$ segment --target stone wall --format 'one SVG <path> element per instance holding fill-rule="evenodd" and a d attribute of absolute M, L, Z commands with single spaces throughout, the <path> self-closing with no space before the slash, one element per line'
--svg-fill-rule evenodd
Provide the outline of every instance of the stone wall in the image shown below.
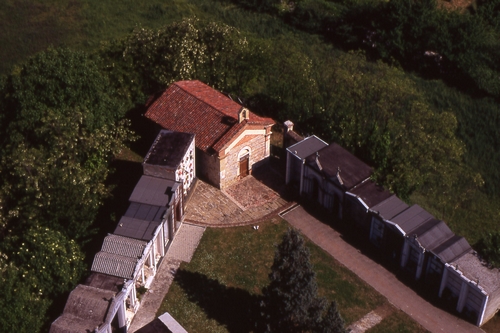
<path fill-rule="evenodd" d="M 196 172 L 197 176 L 213 185 L 218 188 L 220 188 L 220 164 L 218 156 L 216 154 L 210 155 L 196 148 Z"/>
<path fill-rule="evenodd" d="M 239 171 L 239 161 L 240 153 L 247 148 L 249 151 L 249 171 L 252 172 L 252 168 L 254 164 L 263 160 L 269 156 L 269 149 L 265 146 L 269 144 L 266 140 L 266 136 L 262 134 L 260 135 L 247 135 L 235 146 L 231 149 L 224 159 L 226 163 L 221 163 L 221 171 L 223 166 L 225 175 L 224 179 L 221 179 L 221 189 L 229 186 L 240 179 Z"/>

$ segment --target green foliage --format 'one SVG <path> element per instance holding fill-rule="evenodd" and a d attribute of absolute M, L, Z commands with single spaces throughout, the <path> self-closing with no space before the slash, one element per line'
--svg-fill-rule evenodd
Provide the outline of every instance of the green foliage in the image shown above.
<path fill-rule="evenodd" d="M 305 121 L 310 118 L 315 109 L 319 92 L 317 83 L 314 77 L 315 72 L 313 62 L 311 58 L 301 50 L 302 44 L 289 45 L 288 40 L 289 36 L 285 36 L 259 45 L 262 57 L 258 71 L 259 77 L 257 90 L 261 94 L 255 94 L 251 99 L 251 105 L 276 119 L 287 119 L 292 116 L 294 121 L 300 123 Z M 284 48 L 288 49 L 286 53 L 282 52 Z"/>
<path fill-rule="evenodd" d="M 337 308 L 337 303 L 334 301 L 332 301 L 329 306 L 323 319 L 322 318 L 322 323 L 319 332 L 324 333 L 346 333 L 349 331 L 345 329 L 345 324 Z"/>
<path fill-rule="evenodd" d="M 8 263 L 8 258 L 4 255 L 0 253 L 0 291 L 2 295 L 0 298 L 0 326 L 4 332 L 12 331 L 26 333 L 41 331 L 41 328 L 46 319 L 46 313 L 51 303 L 49 299 L 41 297 L 37 291 L 33 291 L 32 285 L 37 282 L 30 280 L 33 276 L 26 277 L 22 270 L 11 263 Z"/>
<path fill-rule="evenodd" d="M 310 118 L 304 121 L 307 130 L 329 141 L 336 141 L 355 152 L 360 157 L 375 167 L 375 179 L 403 198 L 407 198 L 414 191 L 425 187 L 426 191 L 444 193 L 443 198 L 449 198 L 446 194 L 465 177 L 473 189 L 482 186 L 482 179 L 478 173 L 470 172 L 464 162 L 463 158 L 465 151 L 464 144 L 456 138 L 457 120 L 451 111 L 438 111 L 427 102 L 424 95 L 418 90 L 413 81 L 407 78 L 403 71 L 379 62 L 374 64 L 367 61 L 363 54 L 351 53 L 330 58 L 315 82 L 318 87 L 316 97 L 311 91 L 301 100 L 309 100 L 314 107 Z M 300 112 L 302 117 L 312 112 Z"/>
<path fill-rule="evenodd" d="M 5 239 L 4 243 L 12 243 L 11 246 L 15 246 L 17 251 L 11 254 L 10 261 L 20 268 L 22 275 L 22 281 L 31 282 L 29 290 L 41 297 L 48 295 L 52 296 L 61 294 L 74 287 L 78 281 L 84 269 L 83 264 L 83 254 L 75 241 L 67 239 L 61 232 L 55 231 L 45 227 L 34 226 L 25 231 L 25 235 L 22 240 L 15 236 L 10 236 Z"/>
<path fill-rule="evenodd" d="M 316 276 L 311 265 L 309 251 L 305 245 L 304 241 L 297 231 L 289 228 L 276 250 L 273 264 L 269 275 L 270 283 L 263 291 L 264 299 L 263 303 L 264 319 L 267 332 L 336 332 L 341 333 L 345 332 L 342 320 L 336 308 L 336 303 L 331 303 L 323 319 L 327 301 L 318 297 L 317 292 Z"/>
<path fill-rule="evenodd" d="M 485 236 L 476 244 L 476 248 L 480 253 L 488 262 L 491 265 L 495 267 L 500 267 L 500 231 L 494 231 L 492 232 L 488 232 L 486 236 Z"/>
<path fill-rule="evenodd" d="M 5 268 L 2 272 L 2 279 L 18 279 L 1 286 L 8 302 L 2 310 L 12 312 L 7 318 L 14 325 L 20 324 L 15 331 L 34 332 L 46 323 L 46 312 L 50 304 L 76 285 L 86 268 L 81 247 L 95 233 L 95 218 L 104 198 L 110 193 L 104 182 L 109 174 L 109 162 L 124 146 L 125 142 L 133 138 L 127 121 L 120 120 L 124 112 L 123 104 L 117 97 L 106 76 L 102 74 L 95 62 L 84 53 L 51 49 L 36 56 L 20 66 L 10 75 L 2 80 L 0 87 L 0 106 L 2 117 L 0 125 L 0 148 L 2 155 L 0 162 L 0 234 L 3 240 L 0 244 L 0 253 L 4 254 Z M 19 298 L 13 301 L 11 297 L 19 290 Z M 26 324 L 20 323 L 27 316 Z"/>
<path fill-rule="evenodd" d="M 8 229 L 15 233 L 34 223 L 52 228 L 61 232 L 71 239 L 86 240 L 92 233 L 91 226 L 104 197 L 109 194 L 104 182 L 109 173 L 108 164 L 113 155 L 120 151 L 125 141 L 132 136 L 122 123 L 103 126 L 91 133 L 84 125 L 84 112 L 76 110 L 61 113 L 48 110 L 46 114 L 39 122 L 39 126 L 34 132 L 34 136 L 38 138 L 36 146 L 24 140 L 17 144 L 2 160 L 2 186 L 0 190 L 3 203 L 1 212 Z"/>
<path fill-rule="evenodd" d="M 34 133 L 48 108 L 61 112 L 65 112 L 67 117 L 75 107 L 86 111 L 83 120 L 87 129 L 93 130 L 115 121 L 124 115 L 124 105 L 114 95 L 107 77 L 101 74 L 96 64 L 89 56 L 82 52 L 77 52 L 66 49 L 50 49 L 40 53 L 15 69 L 12 74 L 7 77 L 3 86 L 0 104 L 4 118 L 2 122 L 2 138 L 8 131 L 10 142 L 15 142 L 13 136 L 27 136 L 27 132 Z M 38 137 L 27 137 L 34 142 L 38 141 Z"/>
<path fill-rule="evenodd" d="M 176 80 L 198 79 L 221 90 L 235 89 L 246 82 L 242 75 L 246 75 L 249 71 L 245 70 L 250 54 L 247 41 L 235 28 L 222 24 L 212 22 L 206 23 L 196 19 L 187 19 L 156 31 L 142 28 L 137 29 L 127 39 L 124 43 L 123 60 L 140 73 L 144 86 L 148 92 L 155 92 L 160 88 L 164 88 Z"/>

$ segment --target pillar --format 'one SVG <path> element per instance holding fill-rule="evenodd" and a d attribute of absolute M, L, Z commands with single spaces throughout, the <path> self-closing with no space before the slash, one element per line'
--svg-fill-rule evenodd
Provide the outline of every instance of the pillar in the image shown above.
<path fill-rule="evenodd" d="M 425 257 L 425 251 L 424 251 L 419 254 L 419 258 L 417 266 L 416 274 L 416 278 L 417 280 L 420 279 L 423 269 L 423 265 Z"/>
<path fill-rule="evenodd" d="M 449 270 L 448 265 L 445 265 L 443 269 L 443 273 L 440 286 L 438 297 L 442 297 L 442 294 L 446 286 L 447 282 L 448 275 L 449 273 L 448 268 Z"/>
<path fill-rule="evenodd" d="M 401 261 L 401 267 L 405 267 L 408 261 L 410 246 L 408 237 L 405 237 L 405 239 L 402 252 Z"/>
<path fill-rule="evenodd" d="M 118 309 L 117 313 L 118 317 L 118 325 L 120 329 L 124 327 L 126 327 L 127 322 L 126 322 L 125 303 L 123 302 L 121 302 Z"/>
<path fill-rule="evenodd" d="M 468 282 L 464 280 L 463 279 L 459 297 L 457 304 L 457 310 L 460 314 L 462 312 L 466 302 L 468 294 Z"/>

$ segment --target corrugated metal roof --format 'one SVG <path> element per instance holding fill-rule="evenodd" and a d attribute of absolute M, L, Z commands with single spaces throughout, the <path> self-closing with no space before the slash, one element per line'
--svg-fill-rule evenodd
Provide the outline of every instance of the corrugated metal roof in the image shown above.
<path fill-rule="evenodd" d="M 149 221 L 162 222 L 167 209 L 166 207 L 154 206 L 135 202 L 131 202 L 128 209 L 124 215 L 125 216 L 141 220 Z"/>
<path fill-rule="evenodd" d="M 380 217 L 385 220 L 390 220 L 405 210 L 409 207 L 406 203 L 399 199 L 396 195 L 392 195 L 392 196 L 380 203 L 372 207 L 371 210 L 379 213 Z"/>
<path fill-rule="evenodd" d="M 303 159 L 325 147 L 329 145 L 328 144 L 314 135 L 312 135 L 293 145 L 287 148 L 289 152 L 295 155 L 302 160 Z"/>
<path fill-rule="evenodd" d="M 389 191 L 382 188 L 384 187 L 377 185 L 374 181 L 368 180 L 357 186 L 348 192 L 354 195 L 360 200 L 369 208 L 371 208 L 376 205 L 388 199 L 392 195 Z"/>
<path fill-rule="evenodd" d="M 124 278 L 127 279 L 134 279 L 134 273 L 139 262 L 139 258 L 132 258 L 100 251 L 95 255 L 91 270 L 95 272 L 101 273 Z"/>
<path fill-rule="evenodd" d="M 175 186 L 176 182 L 170 180 L 148 176 L 143 175 L 135 186 L 134 190 L 129 199 L 129 201 L 134 202 L 146 204 L 156 206 L 167 206 L 170 200 L 171 189 Z"/>
<path fill-rule="evenodd" d="M 112 234 L 105 237 L 101 250 L 101 251 L 113 254 L 116 254 L 132 258 L 141 258 L 145 249 L 147 242 L 140 240 L 130 238 Z"/>
<path fill-rule="evenodd" d="M 322 173 L 329 179 L 337 179 L 337 173 L 340 169 L 339 175 L 346 189 L 349 190 L 363 181 L 369 178 L 373 171 L 370 167 L 348 151 L 342 147 L 335 143 L 333 143 L 321 149 L 317 152 L 312 154 L 306 158 L 308 165 L 317 171 Z M 316 157 L 323 168 L 320 170 L 316 161 Z"/>
<path fill-rule="evenodd" d="M 154 165 L 158 165 L 173 169 L 175 170 L 180 164 L 194 138 L 194 134 L 180 132 L 176 132 L 165 130 L 161 130 L 146 156 L 144 160 L 144 164 Z"/>
<path fill-rule="evenodd" d="M 418 205 L 413 205 L 390 220 L 396 224 L 407 234 L 409 234 L 416 229 L 426 222 L 426 221 L 435 218 L 431 214 L 422 208 Z"/>
<path fill-rule="evenodd" d="M 430 251 L 438 257 L 445 263 L 450 263 L 464 255 L 472 250 L 471 246 L 469 244 L 466 239 L 460 236 L 454 235 L 444 242 Z"/>
<path fill-rule="evenodd" d="M 160 226 L 160 222 L 142 220 L 125 216 L 123 215 L 113 233 L 116 235 L 149 241 L 152 240 L 156 229 Z"/>

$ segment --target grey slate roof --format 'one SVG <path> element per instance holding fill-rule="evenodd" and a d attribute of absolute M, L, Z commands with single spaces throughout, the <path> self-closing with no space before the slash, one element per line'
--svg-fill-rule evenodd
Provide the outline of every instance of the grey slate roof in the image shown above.
<path fill-rule="evenodd" d="M 314 135 L 312 135 L 293 145 L 292 145 L 286 149 L 302 160 L 303 159 L 325 147 L 329 145 L 328 144 Z"/>
<path fill-rule="evenodd" d="M 430 219 L 411 232 L 411 235 L 415 235 L 418 237 L 418 241 L 426 250 L 431 250 L 440 245 L 453 236 L 454 234 L 444 222 L 436 219 Z"/>
<path fill-rule="evenodd" d="M 464 255 L 472 250 L 471 246 L 469 244 L 465 238 L 460 236 L 454 235 L 448 239 L 444 242 L 433 249 L 430 249 L 430 252 L 434 254 L 440 258 L 443 262 L 450 263 Z"/>
<path fill-rule="evenodd" d="M 194 134 L 161 130 L 146 156 L 144 160 L 144 164 L 157 165 L 163 166 L 174 169 L 178 167 L 182 160 L 195 136 Z"/>
<path fill-rule="evenodd" d="M 139 263 L 139 258 L 132 258 L 100 251 L 95 255 L 91 270 L 95 272 L 106 274 L 113 276 L 120 277 L 126 279 L 134 279 L 134 274 Z"/>
<path fill-rule="evenodd" d="M 161 223 L 160 222 L 143 220 L 129 217 L 123 215 L 113 233 L 116 235 L 149 241 L 153 239 L 155 231 Z"/>
<path fill-rule="evenodd" d="M 70 333 L 93 332 L 95 328 L 103 324 L 112 298 L 115 296 L 115 292 L 100 289 L 89 286 L 81 285 L 77 285 L 75 289 L 70 293 L 62 315 L 53 322 L 50 329 L 50 333 Z"/>
<path fill-rule="evenodd" d="M 312 154 L 306 158 L 308 165 L 325 176 L 330 179 L 336 179 L 337 172 L 340 168 L 340 175 L 344 186 L 348 191 L 371 176 L 373 170 L 366 164 L 345 149 L 335 143 L 333 143 L 321 149 L 317 152 Z M 316 161 L 316 157 L 317 157 L 322 168 L 320 169 Z"/>
<path fill-rule="evenodd" d="M 435 218 L 431 214 L 422 208 L 418 205 L 413 205 L 390 220 L 396 224 L 407 234 L 409 234 L 426 222 L 426 221 Z"/>
<path fill-rule="evenodd" d="M 143 175 L 138 182 L 134 189 L 128 201 L 146 204 L 156 206 L 167 206 L 170 201 L 170 189 L 174 188 L 178 183 L 170 180 L 148 176 Z"/>
<path fill-rule="evenodd" d="M 148 205 L 135 202 L 131 202 L 124 216 L 125 216 L 141 220 L 149 221 L 162 222 L 167 209 L 166 207 Z"/>
<path fill-rule="evenodd" d="M 101 250 L 103 252 L 124 256 L 132 258 L 141 258 L 148 242 L 112 234 L 105 237 Z"/>
<path fill-rule="evenodd" d="M 390 220 L 405 210 L 409 207 L 406 203 L 399 199 L 396 195 L 392 195 L 392 196 L 388 198 L 382 202 L 370 208 L 373 212 L 378 212 L 380 217 L 385 220 Z"/>
<path fill-rule="evenodd" d="M 368 180 L 349 191 L 350 193 L 355 195 L 360 200 L 369 208 L 371 208 L 376 205 L 383 202 L 387 199 L 393 195 L 381 186 L 377 185 L 376 183 L 371 180 Z"/>

